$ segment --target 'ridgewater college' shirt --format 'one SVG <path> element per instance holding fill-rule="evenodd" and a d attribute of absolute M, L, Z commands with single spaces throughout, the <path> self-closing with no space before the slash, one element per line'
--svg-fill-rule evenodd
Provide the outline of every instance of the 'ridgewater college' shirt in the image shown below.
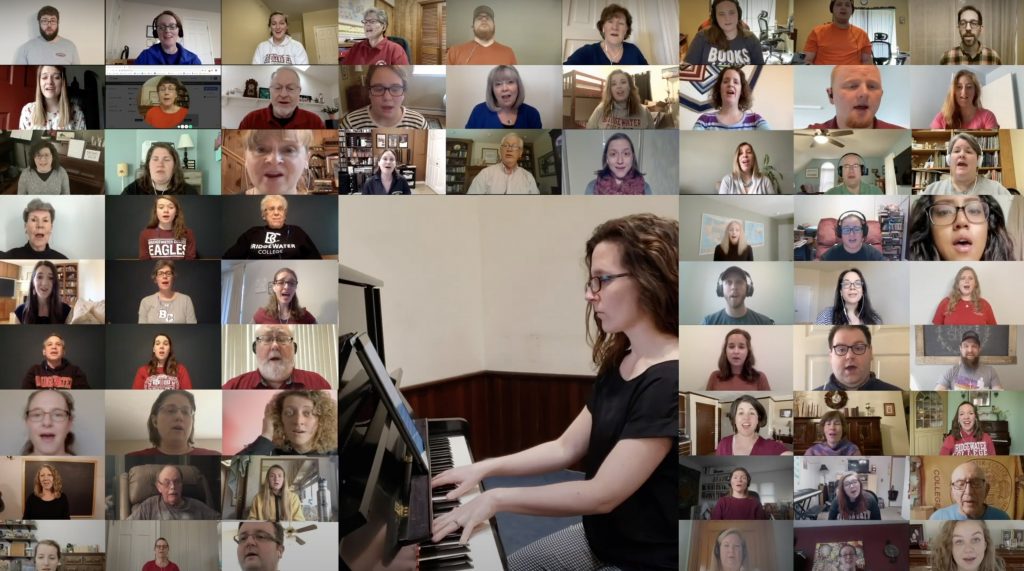
<path fill-rule="evenodd" d="M 268 226 L 259 226 L 250 228 L 239 237 L 235 244 L 230 247 L 223 255 L 223 259 L 321 259 L 322 257 L 316 246 L 306 233 L 299 226 L 285 225 L 278 229 L 272 229 Z"/>

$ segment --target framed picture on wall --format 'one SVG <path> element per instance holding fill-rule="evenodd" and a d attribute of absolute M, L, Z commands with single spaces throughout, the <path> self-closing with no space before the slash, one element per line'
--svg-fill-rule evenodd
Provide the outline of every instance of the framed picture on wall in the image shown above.
<path fill-rule="evenodd" d="M 376 136 L 376 146 L 379 148 L 386 148 L 386 135 L 382 133 L 378 133 Z"/>
<path fill-rule="evenodd" d="M 483 148 L 482 151 L 482 160 L 484 164 L 494 164 L 498 162 L 498 149 L 494 148 Z"/>

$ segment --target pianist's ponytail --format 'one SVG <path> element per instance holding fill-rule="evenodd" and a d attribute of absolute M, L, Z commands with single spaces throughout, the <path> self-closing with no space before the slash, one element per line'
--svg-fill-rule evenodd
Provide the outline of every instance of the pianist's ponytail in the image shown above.
<path fill-rule="evenodd" d="M 605 222 L 596 228 L 586 245 L 586 268 L 589 273 L 594 249 L 599 243 L 607 241 L 620 245 L 624 270 L 629 273 L 638 285 L 640 291 L 638 304 L 650 318 L 658 331 L 674 336 L 678 336 L 678 242 L 679 226 L 677 221 L 647 213 L 631 215 Z M 593 316 L 593 307 L 589 303 L 586 310 L 587 338 L 592 347 L 592 357 L 601 374 L 621 363 L 629 348 L 629 341 L 623 332 L 608 333 L 604 331 L 598 318 Z"/>

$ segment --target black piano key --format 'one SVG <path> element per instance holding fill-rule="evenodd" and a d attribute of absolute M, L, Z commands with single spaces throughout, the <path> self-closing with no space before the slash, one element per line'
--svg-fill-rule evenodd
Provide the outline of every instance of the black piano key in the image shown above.
<path fill-rule="evenodd" d="M 420 546 L 419 557 L 420 561 L 441 556 L 450 556 L 455 555 L 468 554 L 469 550 L 466 545 L 462 545 L 456 542 L 443 543 L 433 544 L 435 545 L 425 544 Z"/>
<path fill-rule="evenodd" d="M 422 561 L 419 564 L 420 571 L 431 571 L 435 570 L 454 571 L 470 570 L 474 569 L 471 559 L 467 556 L 461 556 L 457 558 L 436 560 Z"/>

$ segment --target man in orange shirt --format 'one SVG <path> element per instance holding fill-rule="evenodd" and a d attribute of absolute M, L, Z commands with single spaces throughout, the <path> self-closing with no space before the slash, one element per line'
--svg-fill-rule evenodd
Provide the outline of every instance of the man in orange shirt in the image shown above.
<path fill-rule="evenodd" d="M 867 34 L 863 29 L 850 24 L 850 19 L 854 11 L 853 0 L 830 0 L 829 9 L 833 16 L 832 22 L 816 26 L 810 33 L 804 47 L 804 61 L 808 64 L 838 65 L 843 64 L 872 64 L 871 44 Z"/>
<path fill-rule="evenodd" d="M 494 37 L 496 29 L 493 10 L 489 6 L 481 5 L 474 10 L 472 26 L 474 37 L 470 41 L 450 47 L 447 53 L 446 64 L 451 65 L 513 65 L 517 64 L 516 56 L 511 48 L 495 41 Z"/>

